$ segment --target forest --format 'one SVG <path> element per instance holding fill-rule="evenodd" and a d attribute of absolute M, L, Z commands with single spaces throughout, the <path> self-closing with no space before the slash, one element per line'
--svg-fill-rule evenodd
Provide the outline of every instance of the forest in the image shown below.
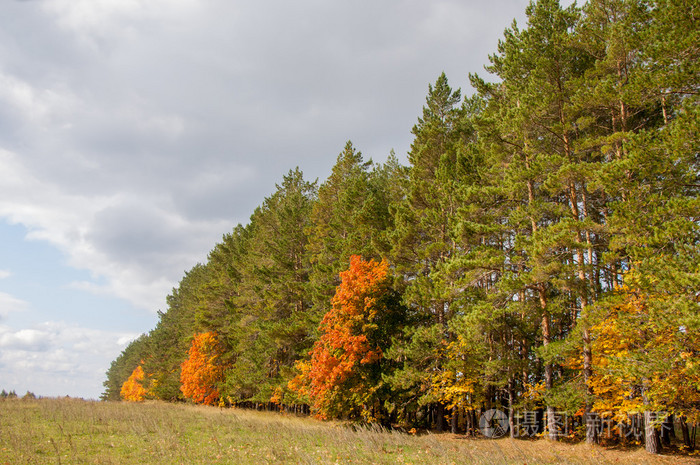
<path fill-rule="evenodd" d="M 485 75 L 470 74 L 471 94 L 450 87 L 444 72 L 430 86 L 416 125 L 406 167 L 392 153 L 384 163 L 373 163 L 348 141 L 340 153 L 329 177 L 321 182 L 306 180 L 299 168 L 290 170 L 244 225 L 238 225 L 211 249 L 206 261 L 187 271 L 171 294 L 155 328 L 133 341 L 109 367 L 103 399 L 135 401 L 150 399 L 284 410 L 361 422 L 468 433 L 478 431 L 480 413 L 493 407 L 505 412 L 511 437 L 542 435 L 553 440 L 643 442 L 649 452 L 661 452 L 675 423 L 686 447 L 692 447 L 700 415 L 700 103 L 700 4 L 692 0 L 594 0 L 562 8 L 557 0 L 537 0 L 526 8 L 526 25 L 511 24 L 488 59 Z"/>

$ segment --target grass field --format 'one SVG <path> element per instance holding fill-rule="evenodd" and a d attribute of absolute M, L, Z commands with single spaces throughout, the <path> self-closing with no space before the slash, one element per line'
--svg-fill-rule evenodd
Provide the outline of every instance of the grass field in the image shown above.
<path fill-rule="evenodd" d="M 339 424 L 273 413 L 161 403 L 112 403 L 65 399 L 16 400 L 0 401 L 0 465 L 39 464 L 283 464 L 525 464 L 698 464 L 700 459 L 688 456 L 650 456 L 643 450 L 607 450 L 603 448 L 535 441 L 468 439 L 459 436 L 430 434 L 415 436 L 373 428 L 352 428 Z"/>

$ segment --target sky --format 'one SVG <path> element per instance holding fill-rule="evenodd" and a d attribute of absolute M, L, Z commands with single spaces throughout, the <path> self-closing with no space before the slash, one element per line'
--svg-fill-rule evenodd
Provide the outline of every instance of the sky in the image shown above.
<path fill-rule="evenodd" d="M 153 328 L 169 294 L 189 268 L 206 260 L 208 252 L 237 224 L 244 223 L 289 170 L 299 166 L 307 179 L 324 181 L 348 139 L 369 159 L 382 163 L 393 149 L 404 163 L 411 143 L 411 130 L 421 113 L 429 87 L 444 70 L 452 87 L 471 95 L 467 73 L 485 74 L 484 67 L 513 18 L 522 24 L 527 0 L 456 1 L 184 0 L 6 0 L 0 7 L 0 389 L 44 396 L 100 397 L 107 368 L 133 338 Z"/>

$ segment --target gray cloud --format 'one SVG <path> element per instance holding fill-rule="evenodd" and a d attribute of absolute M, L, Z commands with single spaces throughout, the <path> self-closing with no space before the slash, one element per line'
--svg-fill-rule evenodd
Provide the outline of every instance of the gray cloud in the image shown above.
<path fill-rule="evenodd" d="M 210 224 L 200 224 L 195 221 L 177 216 L 168 211 L 159 209 L 153 205 L 140 203 L 138 199 L 131 199 L 106 208 L 96 213 L 89 231 L 85 239 L 112 260 L 148 270 L 161 269 L 171 271 L 166 275 L 171 279 L 175 279 L 184 271 L 183 266 L 187 264 L 182 252 L 173 254 L 174 251 L 189 251 L 193 246 L 201 250 L 213 245 L 207 241 L 211 238 L 201 234 Z"/>
<path fill-rule="evenodd" d="M 152 312 L 165 307 L 165 297 L 186 270 L 203 259 L 216 242 L 237 223 L 245 221 L 289 169 L 299 166 L 310 180 L 326 177 L 348 138 L 369 158 L 382 162 L 393 147 L 401 158 L 410 147 L 411 129 L 420 113 L 428 86 L 444 69 L 454 87 L 466 87 L 468 72 L 480 72 L 512 17 L 522 17 L 527 0 L 497 0 L 486 2 L 396 0 L 343 2 L 300 1 L 148 0 L 49 0 L 3 3 L 0 19 L 0 219 L 27 227 L 32 238 L 47 241 L 62 251 L 71 267 L 88 270 L 95 279 L 72 283 L 75 289 L 115 296 Z M 28 364 L 42 369 L 29 346 L 32 334 L 7 329 L 3 337 Z M 22 308 L 22 303 L 0 293 L 2 308 Z M 69 365 L 77 362 L 59 352 L 51 352 Z"/>
<path fill-rule="evenodd" d="M 6 202 L 0 213 L 36 230 L 37 236 L 53 240 L 72 258 L 72 262 L 106 278 L 113 289 L 126 288 L 127 282 L 151 282 L 160 293 L 188 267 L 205 257 L 208 249 L 237 222 L 244 222 L 289 168 L 299 165 L 310 179 L 325 177 L 346 140 L 351 139 L 365 155 L 381 162 L 393 147 L 401 157 L 410 145 L 410 130 L 420 112 L 427 86 L 444 69 L 455 85 L 464 85 L 468 71 L 479 71 L 511 17 L 522 14 L 525 1 L 501 0 L 477 5 L 454 1 L 427 2 L 411 1 L 332 3 L 314 1 L 286 2 L 167 1 L 55 0 L 9 4 L 13 19 L 0 32 L 0 122 L 0 147 L 13 154 L 16 165 L 34 179 L 13 191 L 23 202 Z"/>

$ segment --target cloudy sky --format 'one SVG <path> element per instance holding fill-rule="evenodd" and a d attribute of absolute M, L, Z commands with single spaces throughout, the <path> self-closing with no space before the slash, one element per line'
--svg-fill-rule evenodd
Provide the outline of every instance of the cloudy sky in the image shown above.
<path fill-rule="evenodd" d="M 0 7 L 0 388 L 48 396 L 67 395 L 98 399 L 108 365 L 134 337 L 153 328 L 168 293 L 190 267 L 204 260 L 215 243 L 238 223 L 244 223 L 289 169 L 299 166 L 308 179 L 325 179 L 347 139 L 374 161 L 384 161 L 392 148 L 403 161 L 429 86 L 444 69 L 452 86 L 470 93 L 467 73 L 482 71 L 503 32 L 515 17 L 522 23 L 526 0 L 457 1 L 165 0 L 5 0 Z"/>

